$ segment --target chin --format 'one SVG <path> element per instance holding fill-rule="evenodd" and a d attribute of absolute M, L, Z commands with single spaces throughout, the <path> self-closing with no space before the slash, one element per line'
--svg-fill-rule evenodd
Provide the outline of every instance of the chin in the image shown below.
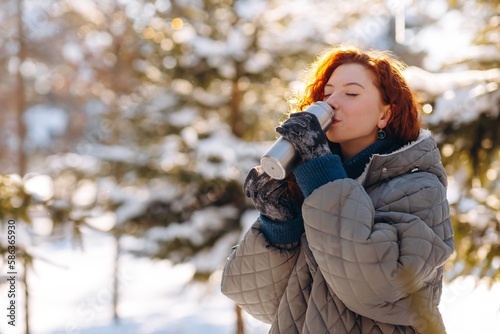
<path fill-rule="evenodd" d="M 338 138 L 335 137 L 337 136 L 333 136 L 327 133 L 326 136 L 328 140 L 328 141 L 336 143 L 338 142 Z"/>

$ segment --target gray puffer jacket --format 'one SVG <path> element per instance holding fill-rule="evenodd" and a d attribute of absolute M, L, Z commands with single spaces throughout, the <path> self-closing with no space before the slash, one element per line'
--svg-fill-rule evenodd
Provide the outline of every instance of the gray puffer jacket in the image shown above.
<path fill-rule="evenodd" d="M 300 246 L 290 250 L 274 247 L 261 231 L 261 220 L 257 220 L 228 258 L 222 277 L 222 292 L 255 318 L 272 324 L 270 333 L 441 333 L 446 333 L 438 307 L 441 293 L 443 266 L 453 251 L 453 234 L 446 195 L 446 176 L 436 144 L 428 131 L 423 130 L 418 140 L 390 154 L 374 155 L 363 173 L 357 180 L 341 178 L 320 186 L 307 196 L 302 207 L 305 232 L 301 238 Z"/>

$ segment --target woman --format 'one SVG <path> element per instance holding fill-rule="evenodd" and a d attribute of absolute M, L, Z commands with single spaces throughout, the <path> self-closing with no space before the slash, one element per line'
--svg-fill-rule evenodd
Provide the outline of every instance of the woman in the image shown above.
<path fill-rule="evenodd" d="M 401 74 L 402 64 L 383 52 L 364 52 L 354 48 L 335 47 L 326 51 L 311 66 L 304 93 L 298 100 L 299 111 L 318 100 L 326 101 L 336 114 L 329 129 L 323 133 L 316 117 L 308 112 L 293 113 L 276 131 L 293 143 L 302 160 L 292 177 L 280 181 L 272 179 L 258 167 L 251 169 L 245 181 L 244 190 L 260 212 L 260 216 L 228 258 L 222 278 L 222 292 L 255 318 L 272 324 L 270 333 L 446 333 L 438 307 L 442 284 L 443 266 L 453 251 L 453 234 L 446 195 L 447 179 L 435 142 L 428 131 L 420 128 L 418 103 Z"/>

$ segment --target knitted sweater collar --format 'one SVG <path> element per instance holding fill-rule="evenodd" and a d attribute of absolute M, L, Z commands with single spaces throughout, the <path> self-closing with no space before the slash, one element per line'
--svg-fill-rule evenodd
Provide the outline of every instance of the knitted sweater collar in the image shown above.
<path fill-rule="evenodd" d="M 330 148 L 333 154 L 339 155 L 342 161 L 343 166 L 346 172 L 348 177 L 354 179 L 358 178 L 364 171 L 371 158 L 375 154 L 387 154 L 392 152 L 396 150 L 402 146 L 402 144 L 396 141 L 391 140 L 386 138 L 382 140 L 378 140 L 374 143 L 355 155 L 349 159 L 345 160 L 342 154 L 339 144 L 330 142 Z"/>

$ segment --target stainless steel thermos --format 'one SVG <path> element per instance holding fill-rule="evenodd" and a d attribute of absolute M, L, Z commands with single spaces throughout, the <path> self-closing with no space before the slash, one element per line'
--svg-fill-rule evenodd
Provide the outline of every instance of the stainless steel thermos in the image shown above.
<path fill-rule="evenodd" d="M 292 143 L 280 136 L 277 141 L 272 145 L 262 157 L 260 161 L 263 169 L 268 175 L 275 179 L 282 180 L 294 169 L 299 161 L 299 156 Z M 334 117 L 334 112 L 330 105 L 322 101 L 318 101 L 308 107 L 304 111 L 314 114 L 318 119 L 323 130 L 326 131 L 330 126 Z"/>

